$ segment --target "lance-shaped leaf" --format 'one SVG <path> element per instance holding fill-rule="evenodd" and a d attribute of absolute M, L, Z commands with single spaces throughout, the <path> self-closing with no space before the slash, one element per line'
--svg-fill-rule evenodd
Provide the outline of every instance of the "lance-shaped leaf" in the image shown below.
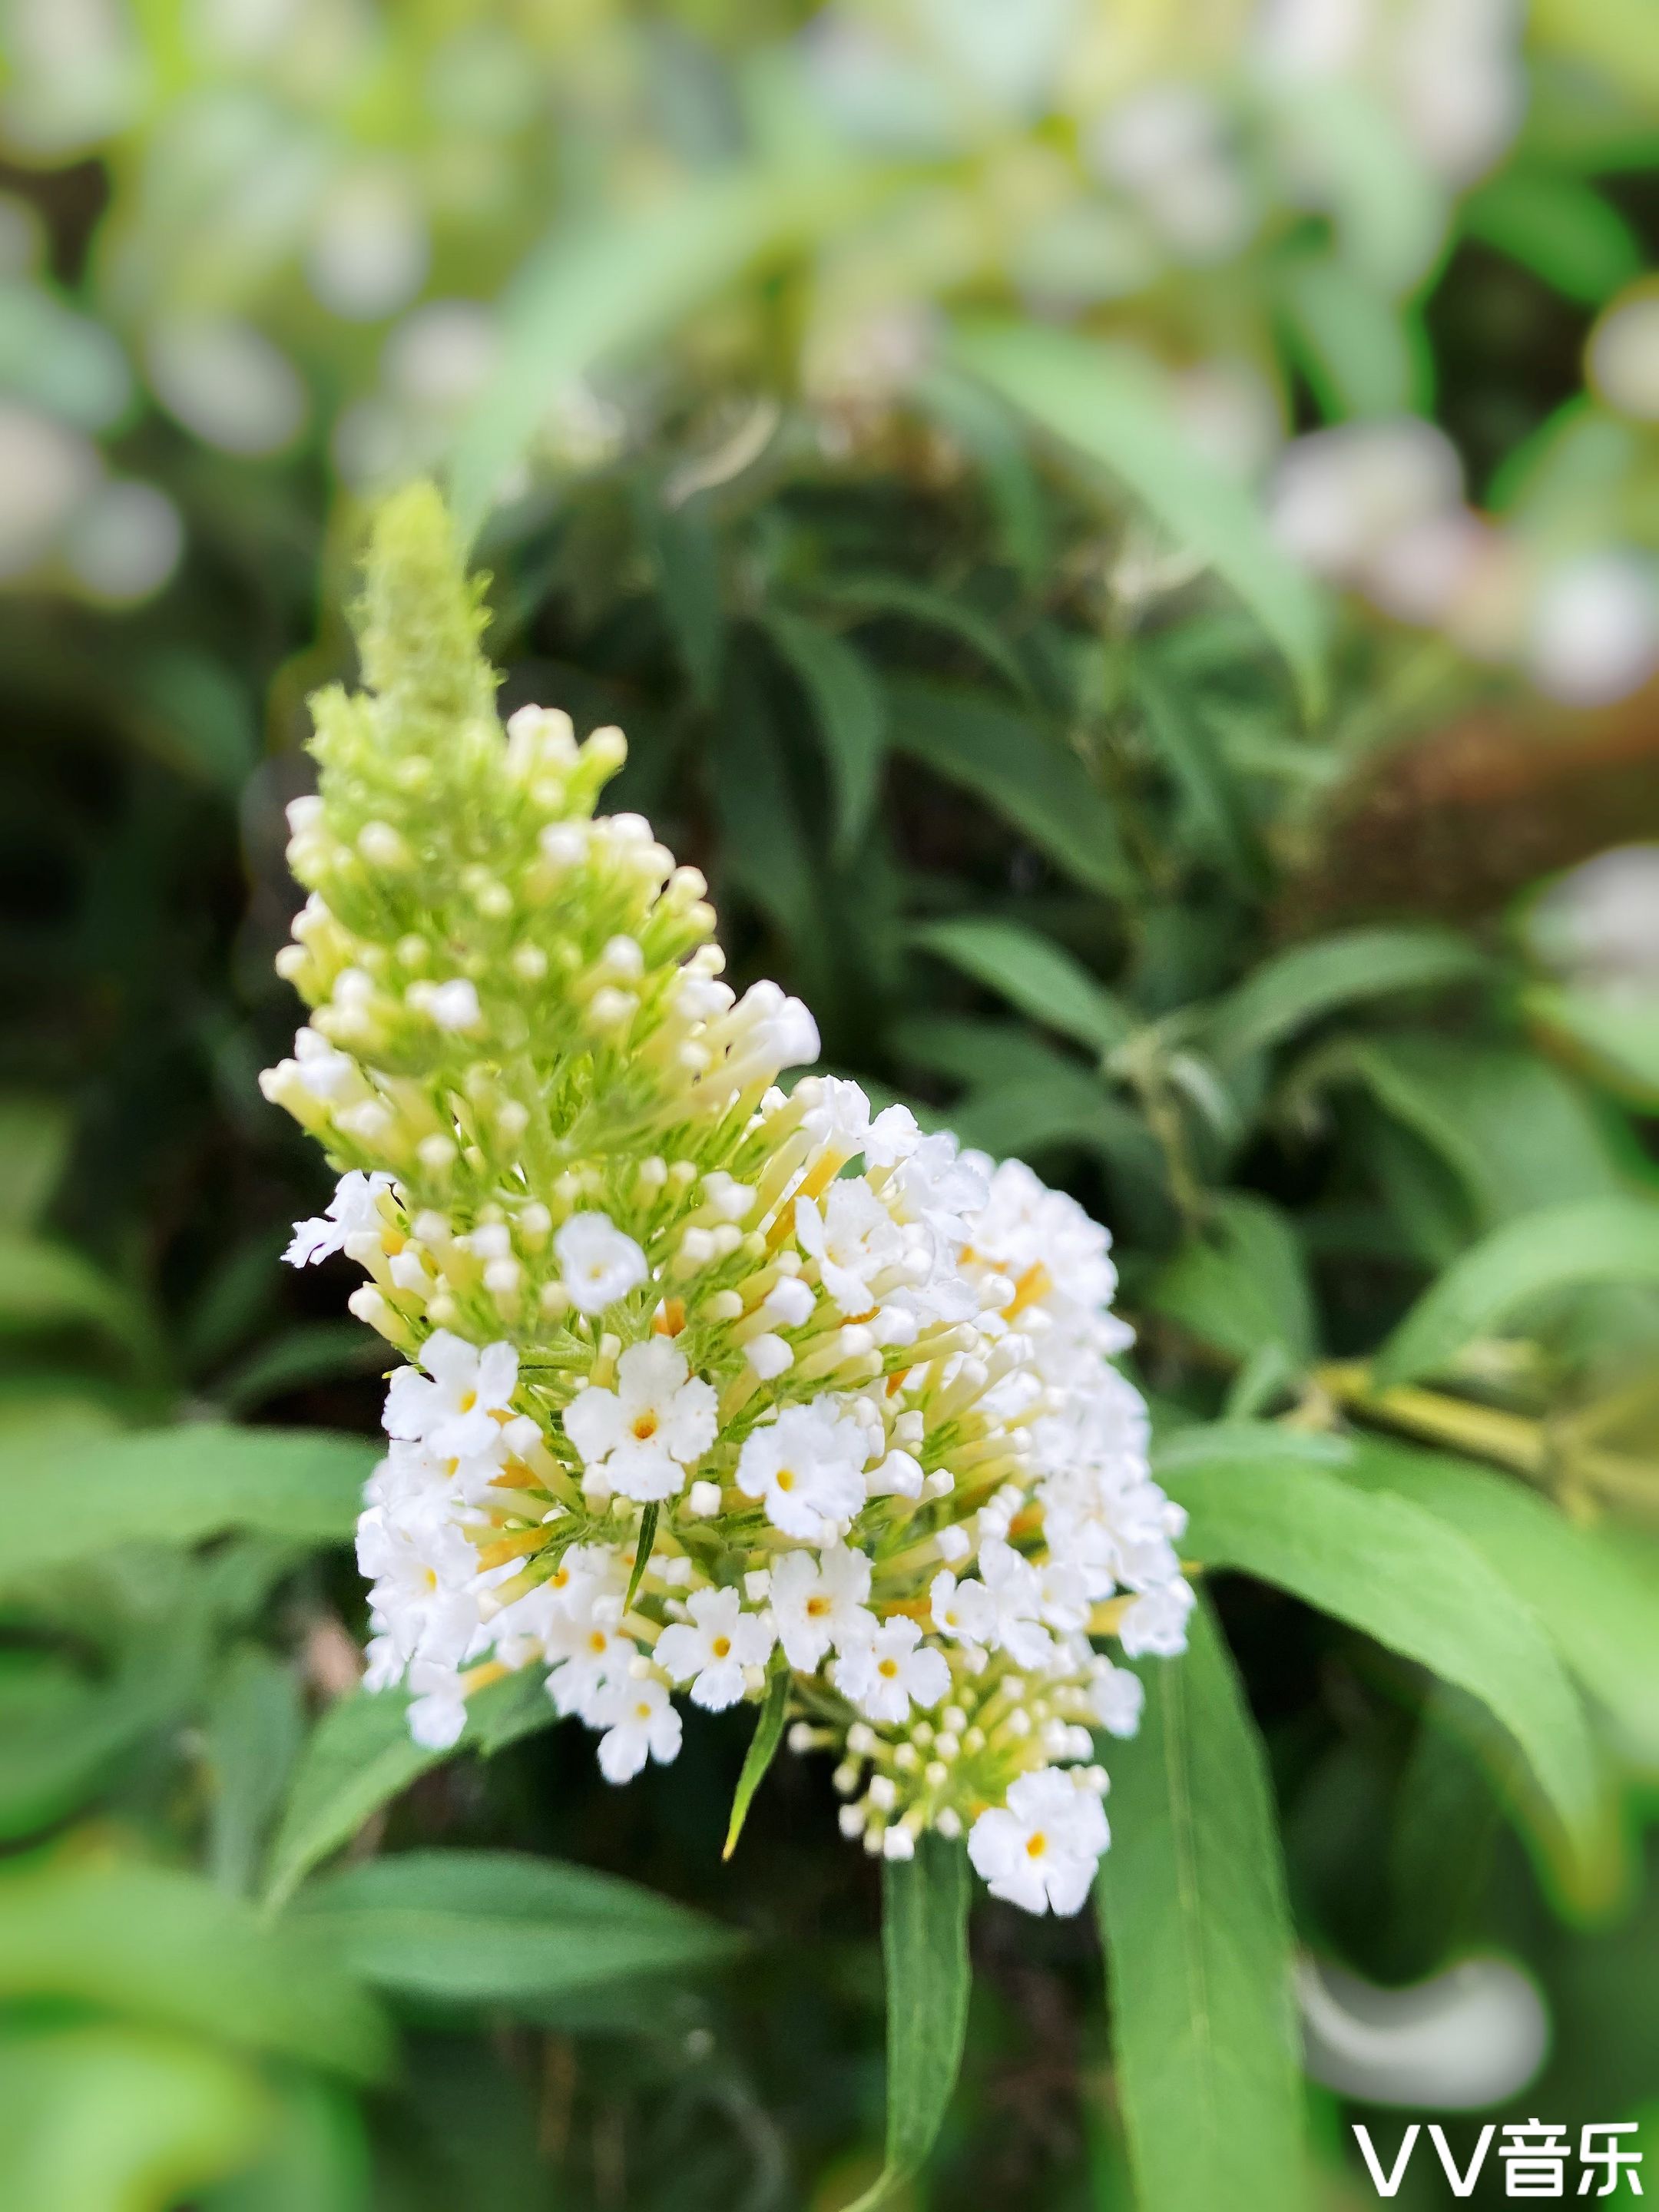
<path fill-rule="evenodd" d="M 1275 542 L 1259 508 L 1240 485 L 1200 454 L 1182 428 L 1155 374 L 1137 358 L 1081 337 L 1034 324 L 1003 323 L 960 331 L 954 349 L 958 360 L 1043 428 L 1101 464 L 1123 482 L 1180 543 L 1203 556 L 1248 605 L 1290 662 L 1310 705 L 1322 695 L 1322 605 L 1315 586 Z"/>
<path fill-rule="evenodd" d="M 1481 1701 L 1513 1738 L 1589 1890 L 1598 1885 L 1607 1855 L 1607 1808 L 1599 1765 L 1582 1704 L 1536 1618 L 1464 1535 L 1401 1496 L 1361 1491 L 1309 1457 L 1290 1457 L 1270 1425 L 1255 1431 L 1258 1445 L 1247 1455 L 1242 1448 L 1252 1431 L 1240 1424 L 1229 1431 L 1226 1451 L 1212 1458 L 1201 1427 L 1180 1431 L 1155 1456 L 1161 1481 L 1190 1514 L 1182 1554 L 1212 1567 L 1234 1567 L 1285 1589 L 1418 1662 Z"/>
<path fill-rule="evenodd" d="M 0 1887 L 0 2001 L 90 2007 L 302 2061 L 365 2080 L 383 2075 L 391 2051 L 380 2010 L 333 1954 L 295 1929 L 263 1923 L 250 1908 L 192 1875 L 131 1862 L 79 1858 L 14 1872 Z"/>
<path fill-rule="evenodd" d="M 407 1697 L 400 1691 L 374 1692 L 358 1690 L 338 1700 L 321 1716 L 301 1755 L 265 1869 L 264 1895 L 268 1908 L 282 1905 L 308 1872 L 349 1841 L 374 1814 L 453 1753 L 433 1751 L 414 1742 L 409 1731 Z M 489 1754 L 554 1721 L 555 1711 L 539 1678 L 530 1669 L 483 1686 L 468 1699 L 466 1727 L 459 1746 Z"/>
<path fill-rule="evenodd" d="M 1488 963 L 1477 947 L 1451 931 L 1425 926 L 1358 929 L 1288 949 L 1259 967 L 1209 1018 L 1206 1040 L 1214 1057 L 1224 1063 L 1269 1047 L 1341 1008 L 1407 991 L 1419 991 L 1478 980 L 1487 972 Z"/>
<path fill-rule="evenodd" d="M 728 1860 L 736 1848 L 752 1800 L 772 1762 L 781 1740 L 790 1686 L 790 1672 L 780 1646 L 774 1651 L 761 1711 L 735 1790 L 722 1856 Z"/>
<path fill-rule="evenodd" d="M 1074 757 L 1050 740 L 1034 719 L 975 692 L 915 678 L 900 678 L 890 684 L 890 743 L 937 775 L 982 799 L 1073 879 L 1099 891 L 1121 893 L 1131 882 L 1111 805 Z"/>
<path fill-rule="evenodd" d="M 331 1952 L 363 1979 L 392 1993 L 443 2002 L 507 2004 L 665 1972 L 704 1969 L 731 1956 L 739 1941 L 733 1932 L 634 1883 L 586 1868 L 512 1852 L 448 1850 L 400 1852 L 322 1878 L 302 1892 L 290 1909 L 296 1923 L 325 1934 Z"/>
<path fill-rule="evenodd" d="M 1547 1295 L 1593 1285 L 1626 1283 L 1659 1285 L 1659 1206 L 1632 1195 L 1586 1200 L 1540 1209 L 1503 1224 L 1454 1261 L 1415 1305 L 1383 1346 L 1374 1366 L 1377 1384 L 1384 1389 L 1443 1370 L 1472 1340 L 1495 1331 Z"/>
<path fill-rule="evenodd" d="M 822 736 L 836 798 L 837 849 L 844 854 L 855 848 L 865 830 L 875 801 L 886 742 L 887 699 L 866 659 L 854 647 L 829 629 L 792 613 L 773 609 L 766 617 L 767 631 L 809 699 Z"/>
<path fill-rule="evenodd" d="M 1113 1842 L 1097 1877 L 1097 1899 L 1109 1960 L 1114 2056 L 1139 2212 L 1186 2212 L 1224 2204 L 1235 2212 L 1295 2212 L 1307 2202 L 1291 1938 L 1278 1835 L 1263 1753 L 1225 1645 L 1200 1602 L 1184 1658 L 1141 1666 L 1148 1698 L 1139 1736 L 1111 1749 Z"/>
<path fill-rule="evenodd" d="M 883 1869 L 883 1947 L 886 1987 L 887 2042 L 887 2111 L 884 2164 L 880 2176 L 848 2212 L 876 2212 L 921 2167 L 942 2127 L 961 2064 L 971 1978 L 966 1939 L 970 1881 L 964 1846 L 929 1832 L 920 1838 L 912 1861 L 885 1861 Z"/>
<path fill-rule="evenodd" d="M 0 1458 L 0 1581 L 9 1587 L 76 1560 L 135 1543 L 191 1543 L 238 1529 L 297 1541 L 339 1542 L 349 1538 L 361 1505 L 362 1486 L 375 1461 L 375 1447 L 363 1440 L 323 1431 L 258 1430 L 191 1423 L 174 1428 L 133 1432 L 69 1449 L 18 1450 Z"/>
<path fill-rule="evenodd" d="M 1137 1024 L 1134 1014 L 1070 954 L 1037 933 L 1015 922 L 963 917 L 926 924 L 912 932 L 913 941 L 997 992 L 1029 1016 L 1104 1056 L 1123 1042 Z"/>

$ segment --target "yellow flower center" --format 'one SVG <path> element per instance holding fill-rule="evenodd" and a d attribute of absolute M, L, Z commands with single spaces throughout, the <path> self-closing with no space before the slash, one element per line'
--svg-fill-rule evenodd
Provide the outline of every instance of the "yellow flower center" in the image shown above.
<path fill-rule="evenodd" d="M 633 1425 L 632 1432 L 638 1441 L 648 1441 L 657 1431 L 659 1424 L 657 1416 L 653 1411 L 640 1414 Z"/>
<path fill-rule="evenodd" d="M 898 1662 L 891 1658 L 884 1658 L 878 1662 L 878 1673 L 890 1680 L 896 1678 L 898 1672 Z"/>
<path fill-rule="evenodd" d="M 607 1648 L 607 1638 L 604 1632 L 595 1628 L 590 1633 L 588 1640 L 590 1650 L 596 1655 L 602 1655 Z"/>
<path fill-rule="evenodd" d="M 723 1635 L 714 1638 L 710 1647 L 713 1656 L 719 1660 L 723 1660 L 729 1656 L 732 1649 L 731 1640 Z"/>
<path fill-rule="evenodd" d="M 775 1486 L 780 1490 L 786 1492 L 792 1491 L 795 1485 L 796 1477 L 793 1471 L 786 1468 L 779 1470 L 775 1479 Z"/>
<path fill-rule="evenodd" d="M 815 1619 L 829 1614 L 831 1609 L 831 1601 L 825 1596 L 817 1594 L 807 1600 L 805 1609 L 807 1617 Z"/>
<path fill-rule="evenodd" d="M 476 1390 L 469 1389 L 462 1394 L 459 1401 L 459 1411 L 464 1414 L 472 1411 L 477 1403 L 477 1394 Z"/>
<path fill-rule="evenodd" d="M 1047 1850 L 1047 1836 L 1042 1832 L 1035 1832 L 1029 1839 L 1025 1846 L 1026 1855 L 1032 1859 L 1040 1858 Z"/>

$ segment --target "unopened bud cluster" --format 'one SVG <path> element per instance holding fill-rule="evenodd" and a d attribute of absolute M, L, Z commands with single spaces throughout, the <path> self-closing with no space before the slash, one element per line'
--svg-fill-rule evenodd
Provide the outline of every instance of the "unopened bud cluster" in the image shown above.
<path fill-rule="evenodd" d="M 387 1392 L 388 1453 L 369 1483 L 358 1549 L 372 1591 L 371 1684 L 409 1683 L 416 1737 L 437 1747 L 459 1737 L 469 1691 L 507 1669 L 542 1668 L 554 1705 L 599 1732 L 599 1765 L 617 1783 L 679 1749 L 678 1690 L 709 1711 L 759 1699 L 785 1674 L 792 1747 L 833 1753 L 844 1832 L 887 1857 L 908 1857 L 924 1828 L 963 1834 L 993 1890 L 1034 1910 L 1077 1910 L 1107 1838 L 1093 1732 L 1133 1733 L 1141 1687 L 1097 1646 L 1111 1636 L 1130 1654 L 1179 1652 L 1192 1597 L 1173 1548 L 1182 1519 L 1147 1474 L 1145 1406 L 1109 1359 L 1124 1346 L 1105 1232 L 1018 1162 L 995 1166 L 836 1079 L 776 1079 L 818 1054 L 811 1015 L 772 985 L 726 988 L 702 878 L 676 865 L 640 817 L 592 813 L 625 749 L 615 730 L 577 742 L 565 715 L 527 708 L 499 726 L 477 611 L 435 493 L 416 487 L 386 508 L 374 538 L 362 644 L 368 691 L 316 702 L 321 794 L 293 808 L 292 866 L 311 894 L 280 963 L 313 1012 L 264 1089 L 320 1139 L 342 1176 L 326 1217 L 299 1225 L 289 1256 L 298 1264 L 342 1249 L 368 1273 L 350 1306 L 407 1357 Z"/>

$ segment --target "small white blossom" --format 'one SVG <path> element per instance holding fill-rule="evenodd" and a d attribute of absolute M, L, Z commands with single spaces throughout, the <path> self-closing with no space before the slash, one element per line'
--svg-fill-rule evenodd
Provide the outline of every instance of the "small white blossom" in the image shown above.
<path fill-rule="evenodd" d="M 831 1184 L 820 1206 L 809 1197 L 796 1200 L 793 1227 L 801 1247 L 817 1264 L 819 1277 L 827 1293 L 845 1315 L 862 1315 L 878 1304 L 872 1285 L 905 1256 L 902 1236 L 885 1207 L 863 1177 L 842 1177 Z"/>
<path fill-rule="evenodd" d="M 938 1704 L 950 1688 L 951 1674 L 945 1658 L 935 1647 L 921 1643 L 921 1631 L 915 1621 L 901 1615 L 882 1625 L 869 1644 L 851 1646 L 835 1663 L 832 1675 L 836 1687 L 872 1722 L 895 1724 L 907 1720 L 913 1703 L 927 1711 Z"/>
<path fill-rule="evenodd" d="M 959 1580 L 955 1573 L 946 1569 L 936 1574 L 930 1588 L 931 1619 L 940 1633 L 954 1640 L 988 1644 L 995 1637 L 997 1627 L 997 1604 L 984 1583 L 972 1579 Z"/>
<path fill-rule="evenodd" d="M 379 1233 L 384 1226 L 376 1202 L 380 1193 L 394 1188 L 394 1177 L 386 1173 L 366 1174 L 352 1170 L 340 1178 L 334 1196 L 323 1215 L 295 1224 L 293 1237 L 282 1256 L 295 1267 L 313 1264 L 343 1249 L 348 1237 L 362 1233 Z"/>
<path fill-rule="evenodd" d="M 988 1808 L 975 1822 L 969 1837 L 969 1857 L 994 1894 L 1034 1913 L 1075 1914 L 1087 1898 L 1100 1856 L 1109 1845 L 1109 1832 L 1104 1813 L 1092 1790 L 1077 1785 L 1063 1771 L 1048 1766 L 1020 1776 L 1008 1789 L 1005 1807 Z"/>
<path fill-rule="evenodd" d="M 460 1459 L 488 1455 L 500 1449 L 500 1417 L 509 1418 L 518 1370 L 518 1355 L 512 1344 L 503 1341 L 479 1348 L 442 1329 L 426 1340 L 419 1363 L 398 1369 L 392 1376 L 383 1419 L 387 1433 L 396 1438 L 422 1442 L 436 1457 Z"/>
<path fill-rule="evenodd" d="M 688 1472 L 714 1441 L 717 1421 L 717 1396 L 708 1382 L 690 1376 L 687 1361 L 677 1345 L 665 1337 L 653 1336 L 621 1353 L 615 1389 L 589 1385 L 565 1408 L 564 1431 L 581 1455 L 586 1468 L 601 1478 L 605 1487 L 639 1501 L 660 1500 L 678 1493 Z"/>
<path fill-rule="evenodd" d="M 1138 1732 L 1145 1700 L 1145 1688 L 1139 1677 L 1127 1668 L 1117 1667 L 1103 1656 L 1096 1657 L 1090 1687 L 1090 1701 L 1095 1718 L 1108 1733 L 1121 1739 L 1129 1739 Z"/>
<path fill-rule="evenodd" d="M 649 1272 L 644 1251 L 634 1240 L 615 1228 L 608 1216 L 600 1212 L 575 1213 L 560 1227 L 553 1243 L 561 1266 L 562 1286 L 578 1311 L 590 1315 L 599 1313 L 644 1282 Z"/>
<path fill-rule="evenodd" d="M 1131 1657 L 1147 1656 L 1173 1658 L 1186 1650 L 1188 1620 L 1196 1599 L 1190 1585 L 1179 1576 L 1138 1596 L 1125 1612 L 1119 1632 L 1123 1650 Z"/>
<path fill-rule="evenodd" d="M 410 1686 L 416 1693 L 407 1712 L 410 1736 L 417 1745 L 432 1751 L 444 1751 L 452 1748 L 464 1732 L 466 1717 L 463 1679 L 454 1669 L 418 1660 L 411 1665 L 409 1674 Z"/>
<path fill-rule="evenodd" d="M 665 1765 L 678 1756 L 684 1725 L 663 1685 L 653 1679 L 634 1680 L 629 1679 L 608 1690 L 596 1705 L 590 1724 L 605 1730 L 598 1747 L 599 1764 L 605 1779 L 614 1784 L 623 1784 L 639 1773 L 649 1759 Z"/>
<path fill-rule="evenodd" d="M 870 1592 L 872 1569 L 864 1553 L 837 1546 L 825 1549 L 817 1559 L 803 1551 L 787 1552 L 771 1570 L 769 1586 L 771 1607 L 779 1638 L 792 1668 L 813 1672 L 832 1647 L 843 1651 L 866 1644 L 873 1638 L 877 1620 L 865 1602 Z"/>
<path fill-rule="evenodd" d="M 744 1667 L 764 1665 L 770 1653 L 775 1635 L 761 1614 L 743 1613 L 738 1591 L 731 1589 L 707 1589 L 694 1592 L 687 1602 L 691 1621 L 672 1624 L 662 1632 L 653 1656 L 678 1685 L 690 1680 L 692 1701 L 709 1711 L 724 1711 L 744 1695 Z"/>
<path fill-rule="evenodd" d="M 462 978 L 451 980 L 430 989 L 423 997 L 424 1008 L 438 1028 L 448 1033 L 466 1033 L 481 1028 L 483 1018 L 477 988 L 471 981 Z"/>
<path fill-rule="evenodd" d="M 787 1406 L 774 1422 L 755 1430 L 744 1443 L 737 1466 L 737 1484 L 748 1495 L 763 1500 L 769 1520 L 785 1533 L 811 1542 L 822 1540 L 825 1525 L 852 1517 L 865 1503 L 865 1439 L 858 1423 L 837 1415 L 834 1400 L 821 1396 L 805 1406 Z"/>

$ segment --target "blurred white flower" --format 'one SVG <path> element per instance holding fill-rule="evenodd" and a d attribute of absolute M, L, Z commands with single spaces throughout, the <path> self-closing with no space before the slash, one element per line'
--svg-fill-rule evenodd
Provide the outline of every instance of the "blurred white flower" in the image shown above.
<path fill-rule="evenodd" d="M 131 605 L 151 596 L 166 584 L 178 565 L 184 546 L 184 525 L 176 505 L 156 487 L 133 478 L 101 484 L 76 510 L 64 534 L 62 550 L 64 563 L 89 597 L 112 605 Z"/>
<path fill-rule="evenodd" d="M 288 358 L 251 323 L 230 319 L 179 319 L 160 322 L 151 331 L 147 349 L 150 380 L 158 398 L 185 428 L 208 444 L 246 457 L 276 454 L 295 442 L 305 425 L 308 404 L 303 382 Z"/>
<path fill-rule="evenodd" d="M 1650 562 L 1626 550 L 1613 550 L 1583 556 L 1546 575 L 1534 607 L 1527 651 L 1530 672 L 1540 689 L 1567 703 L 1586 707 L 1610 703 L 1640 688 L 1659 666 L 1659 580 Z"/>
<path fill-rule="evenodd" d="M 1609 406 L 1622 414 L 1644 421 L 1659 421 L 1659 286 L 1649 279 L 1613 301 L 1594 326 L 1587 346 L 1587 370 L 1593 386 Z"/>
<path fill-rule="evenodd" d="M 430 260 L 430 241 L 425 217 L 409 178 L 393 164 L 367 166 L 342 179 L 321 204 L 303 260 L 307 280 L 318 301 L 332 313 L 351 321 L 376 321 L 404 307 L 423 283 Z"/>
<path fill-rule="evenodd" d="M 100 466 L 96 451 L 87 440 L 42 412 L 0 398 L 0 579 L 21 574 L 33 567 L 51 551 L 60 531 L 97 482 Z"/>

